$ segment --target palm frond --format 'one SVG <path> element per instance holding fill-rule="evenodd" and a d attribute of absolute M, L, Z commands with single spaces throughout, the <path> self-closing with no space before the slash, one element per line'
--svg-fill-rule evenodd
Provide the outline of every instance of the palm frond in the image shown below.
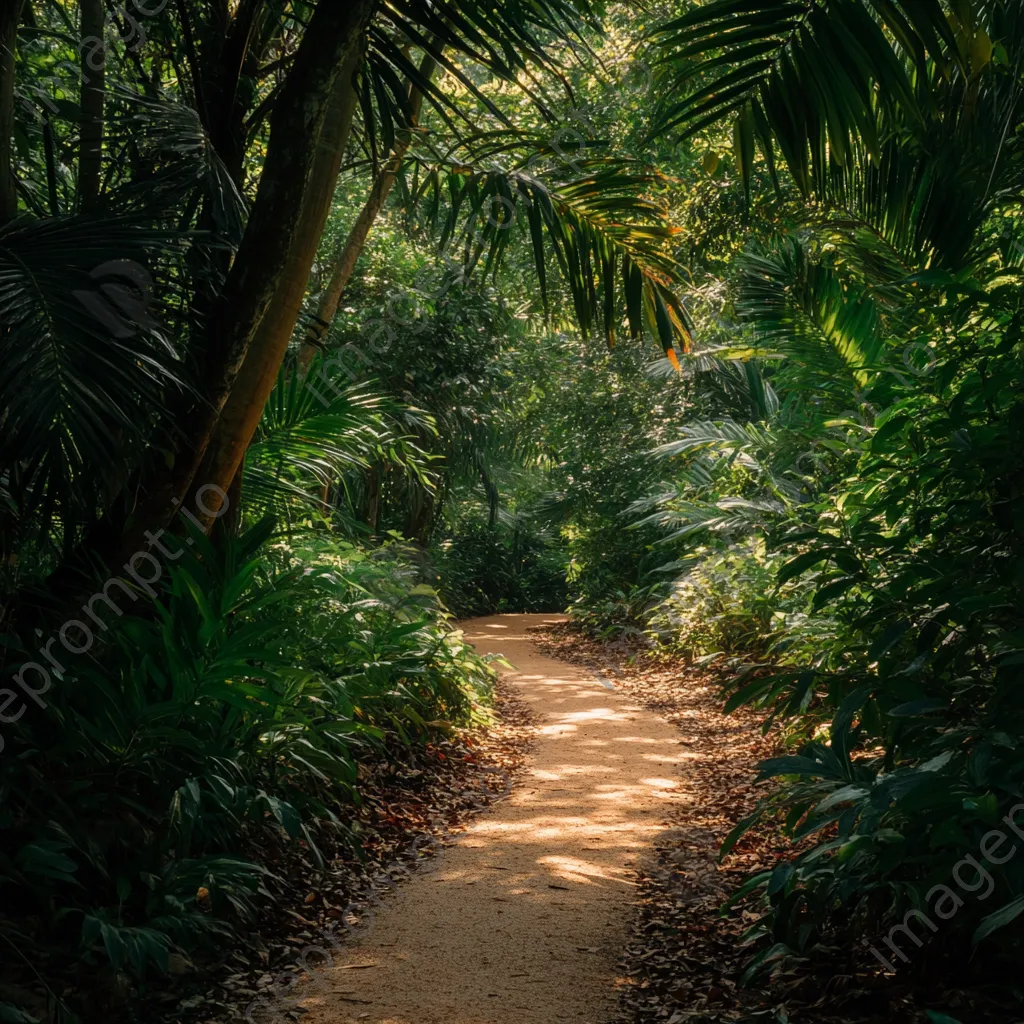
<path fill-rule="evenodd" d="M 663 179 L 615 157 L 576 160 L 576 177 L 547 180 L 525 169 L 476 169 L 455 163 L 432 165 L 424 175 L 418 197 L 439 226 L 443 249 L 460 240 L 464 250 L 463 273 L 484 258 L 484 273 L 496 271 L 512 239 L 513 225 L 529 235 L 541 296 L 547 307 L 549 292 L 547 277 L 549 250 L 553 255 L 572 299 L 577 322 L 586 336 L 599 326 L 611 346 L 621 317 L 634 339 L 648 329 L 678 368 L 677 350 L 689 351 L 692 341 L 690 317 L 674 290 L 682 275 L 669 249 L 676 230 L 666 222 L 663 209 L 644 193 Z"/>
<path fill-rule="evenodd" d="M 56 514 L 71 522 L 91 522 L 103 487 L 114 485 L 113 469 L 138 455 L 164 405 L 167 388 L 184 388 L 177 348 L 161 322 L 152 269 L 176 247 L 174 237 L 119 218 L 56 218 L 11 228 L 0 234 L 0 361 L 0 468 L 8 475 L 8 490 L 23 511 L 40 510 L 43 530 Z"/>
<path fill-rule="evenodd" d="M 595 57 L 589 40 L 602 30 L 597 6 L 586 0 L 514 0 L 500 4 L 461 0 L 393 0 L 382 5 L 369 33 L 369 49 L 360 76 L 361 129 L 367 152 L 374 166 L 393 148 L 396 134 L 411 127 L 410 86 L 419 92 L 458 139 L 460 119 L 475 133 L 474 114 L 480 110 L 511 129 L 507 115 L 479 86 L 472 66 L 523 90 L 546 120 L 552 120 L 553 103 L 547 88 L 552 82 L 572 99 L 572 90 L 564 71 L 568 63 L 577 63 L 581 54 Z M 433 61 L 438 68 L 460 84 L 456 91 L 424 74 L 409 50 L 413 48 Z"/>
<path fill-rule="evenodd" d="M 108 129 L 110 149 L 130 153 L 134 171 L 130 184 L 115 189 L 111 201 L 119 209 L 138 208 L 156 216 L 170 212 L 179 218 L 184 210 L 198 208 L 199 198 L 204 201 L 218 236 L 229 242 L 237 243 L 244 228 L 247 204 L 209 137 L 196 110 L 167 96 L 144 97 L 121 87 L 112 93 L 123 113 L 111 118 Z"/>
<path fill-rule="evenodd" d="M 928 98 L 921 95 L 928 82 L 927 59 L 944 68 L 960 56 L 940 0 L 711 0 L 658 28 L 654 34 L 667 51 L 661 62 L 676 66 L 667 86 L 672 95 L 660 117 L 660 132 L 676 131 L 684 139 L 730 116 L 734 121 L 734 146 L 738 165 L 748 185 L 755 142 L 772 168 L 776 144 L 800 188 L 806 193 L 826 180 L 831 162 L 846 165 L 857 139 L 874 155 L 879 147 L 878 106 L 911 120 L 920 120 Z"/>
<path fill-rule="evenodd" d="M 865 388 L 880 365 L 885 347 L 882 325 L 876 303 L 867 290 L 842 279 L 834 268 L 812 261 L 800 241 L 792 240 L 768 254 L 748 254 L 741 263 L 742 285 L 738 305 L 742 318 L 751 326 L 754 338 L 753 353 L 784 358 L 800 365 L 807 380 L 824 393 L 838 393 L 844 399 L 854 386 Z"/>
<path fill-rule="evenodd" d="M 754 470 L 761 469 L 761 463 L 755 456 L 772 452 L 775 447 L 774 439 L 767 427 L 759 423 L 747 422 L 743 423 L 728 419 L 718 421 L 694 421 L 682 427 L 682 437 L 654 448 L 652 453 L 658 458 L 669 458 L 686 453 L 702 451 L 719 455 L 731 453 L 741 465 Z"/>
<path fill-rule="evenodd" d="M 783 516 L 786 510 L 785 502 L 773 499 L 750 499 L 738 496 L 730 496 L 711 501 L 695 499 L 686 500 L 674 494 L 660 495 L 659 507 L 629 524 L 630 530 L 652 526 L 663 534 L 657 543 L 667 545 L 703 532 L 737 535 L 745 535 L 756 529 L 763 529 Z"/>
<path fill-rule="evenodd" d="M 693 421 L 682 427 L 680 437 L 657 447 L 651 454 L 662 459 L 689 456 L 687 467 L 676 479 L 675 487 L 688 494 L 706 494 L 716 486 L 723 471 L 743 470 L 760 495 L 786 503 L 801 500 L 809 471 L 817 468 L 820 457 L 808 459 L 809 439 L 805 431 L 786 426 L 777 420 L 773 423 L 740 422 L 727 418 L 715 421 Z M 713 472 L 712 479 L 706 479 L 708 462 L 721 464 Z"/>
<path fill-rule="evenodd" d="M 414 477 L 422 487 L 433 487 L 430 459 L 417 445 L 411 427 L 430 432 L 434 429 L 432 417 L 373 390 L 371 383 L 353 384 L 347 381 L 320 382 L 315 364 L 309 381 L 318 381 L 313 388 L 306 386 L 307 379 L 284 368 L 264 410 L 260 424 L 246 455 L 243 488 L 247 501 L 267 510 L 281 511 L 289 502 L 308 507 L 323 504 L 322 492 L 331 485 L 346 489 L 353 472 L 367 469 L 376 463 L 389 463 Z"/>

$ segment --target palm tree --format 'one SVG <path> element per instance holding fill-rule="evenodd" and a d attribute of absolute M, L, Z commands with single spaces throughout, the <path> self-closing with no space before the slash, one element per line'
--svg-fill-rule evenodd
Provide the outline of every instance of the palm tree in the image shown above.
<path fill-rule="evenodd" d="M 77 364 L 79 414 L 35 419 L 24 450 L 9 445 L 5 466 L 24 465 L 56 422 L 66 424 L 65 445 L 83 456 L 76 476 L 133 452 L 128 470 L 71 509 L 72 485 L 64 487 L 65 505 L 52 496 L 48 508 L 59 523 L 63 561 L 85 541 L 110 563 L 135 550 L 145 530 L 163 526 L 193 483 L 231 486 L 280 370 L 298 317 L 353 123 L 357 123 L 380 172 L 368 205 L 367 228 L 384 199 L 425 104 L 449 127 L 473 121 L 433 79 L 434 68 L 452 77 L 493 119 L 504 117 L 465 71 L 466 61 L 526 90 L 546 113 L 545 81 L 559 83 L 557 45 L 587 53 L 587 34 L 601 31 L 596 9 L 589 1 L 522 0 L 499 7 L 472 0 L 395 4 L 367 0 L 345 5 L 284 0 L 242 0 L 224 20 L 191 4 L 170 5 L 146 25 L 149 40 L 173 39 L 173 70 L 162 42 L 123 44 L 117 60 L 108 58 L 102 110 L 83 77 L 81 96 L 86 122 L 70 178 L 52 155 L 74 137 L 54 117 L 26 127 L 47 153 L 48 184 L 39 185 L 41 163 L 15 162 L 21 203 L 40 218 L 67 203 L 69 185 L 85 209 L 107 212 L 116 204 L 138 231 L 163 231 L 121 255 L 145 266 L 161 302 L 181 334 L 167 365 L 147 360 L 125 368 L 119 400 L 125 410 L 146 394 L 155 373 L 172 386 L 161 394 L 162 413 L 134 420 L 137 428 L 97 443 L 83 416 L 99 422 L 109 415 L 102 382 L 90 378 L 88 361 Z M 577 184 L 561 180 L 550 194 L 520 171 L 505 183 L 525 204 L 538 200 L 527 216 L 535 246 L 542 222 L 563 265 L 584 328 L 614 312 L 615 266 L 634 332 L 646 321 L 673 352 L 686 337 L 685 313 L 672 290 L 677 271 L 665 257 L 663 213 L 629 195 L 625 176 L 602 171 Z M 95 346 L 104 343 L 66 308 L 62 317 L 46 317 L 37 301 L 59 299 L 8 246 L 6 324 L 41 322 Z M 80 232 L 70 250 L 86 279 L 92 268 L 91 222 L 66 215 L 62 219 Z M 25 28 L 24 45 L 51 58 L 54 34 L 42 23 Z M 0 388 L 0 409 L 17 408 L 17 377 Z M 480 186 L 498 196 L 498 177 L 475 174 L 466 195 Z M 246 163 L 257 142 L 265 150 L 256 166 Z M 605 186 L 611 189 L 598 216 L 595 195 Z M 79 9 L 86 27 L 95 11 L 86 1 Z M 583 218 L 573 207 L 585 197 L 592 208 Z M 10 158 L 10 135 L 4 134 L 0 157 Z M 251 196 L 249 215 L 238 215 L 246 193 Z M 174 240 L 184 238 L 189 249 L 183 259 Z M 143 455 L 146 438 L 160 449 Z M 42 232 L 45 219 L 23 229 Z M 50 360 L 54 375 L 69 369 Z"/>
<path fill-rule="evenodd" d="M 5 420 L 2 480 L 22 522 L 30 505 L 43 513 L 41 535 L 58 545 L 52 556 L 68 570 L 53 582 L 67 582 L 86 548 L 111 565 L 136 548 L 145 532 L 166 525 L 187 489 L 199 483 L 230 488 L 277 379 L 297 318 L 354 122 L 385 175 L 370 202 L 382 202 L 391 172 L 424 104 L 454 131 L 457 119 L 473 128 L 471 112 L 458 108 L 430 74 L 433 66 L 458 80 L 463 92 L 500 120 L 502 116 L 465 71 L 467 61 L 525 89 L 546 112 L 545 89 L 560 81 L 556 44 L 587 52 L 586 36 L 601 27 L 590 1 L 519 0 L 499 8 L 473 0 L 395 4 L 367 0 L 345 5 L 284 0 L 241 0 L 224 20 L 193 4 L 170 5 L 148 22 L 146 39 L 111 44 L 102 111 L 83 81 L 81 101 L 91 126 L 67 160 L 75 135 L 56 115 L 22 125 L 47 159 L 13 159 L 15 175 L 0 178 L 0 187 L 14 184 L 29 221 L 0 229 L 0 274 L 5 282 L 0 356 L 18 366 L 29 331 L 46 357 L 51 403 L 30 415 L 24 369 L 0 383 L 0 414 Z M 677 273 L 665 254 L 663 214 L 630 194 L 624 173 L 601 171 L 578 183 L 529 181 L 521 170 L 505 182 L 520 200 L 535 245 L 542 225 L 563 264 L 584 327 L 614 312 L 614 289 L 622 289 L 633 331 L 646 321 L 674 352 L 686 338 L 685 315 L 672 289 Z M 21 43 L 30 70 L 37 54 L 51 64 L 63 34 L 76 30 L 56 7 L 37 16 L 29 3 Z M 124 223 L 113 246 L 100 246 L 89 213 L 46 217 L 56 209 L 70 209 L 69 191 L 107 224 L 114 208 Z M 134 336 L 110 341 L 99 323 L 70 299 L 100 288 L 100 296 L 85 305 L 104 310 Z M 119 258 L 140 265 L 134 281 L 95 282 L 92 270 Z M 499 178 L 475 172 L 464 195 L 496 189 Z M 51 261 L 57 244 L 73 281 L 55 274 Z M 0 136 L 0 164 L 12 158 L 10 131 Z M 4 65 L 0 98 L 13 87 L 13 66 Z M 121 360 L 114 378 L 106 372 L 112 360 L 134 349 L 139 358 Z M 460 214 L 480 215 L 481 206 L 466 204 Z M 171 331 L 143 311 L 149 304 Z M 95 157 L 101 157 L 100 188 L 96 188 Z M 610 188 L 603 208 L 595 197 Z"/>

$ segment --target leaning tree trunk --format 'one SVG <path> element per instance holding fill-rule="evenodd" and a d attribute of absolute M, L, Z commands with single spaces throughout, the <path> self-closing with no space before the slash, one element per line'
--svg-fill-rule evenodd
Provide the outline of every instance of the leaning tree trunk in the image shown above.
<path fill-rule="evenodd" d="M 188 433 L 174 468 L 149 482 L 144 499 L 122 539 L 121 550 L 130 554 L 142 544 L 145 531 L 167 525 L 175 510 L 174 499 L 181 500 L 190 488 L 206 454 L 225 403 L 235 387 L 238 374 L 250 350 L 257 362 L 266 357 L 272 339 L 263 336 L 260 349 L 253 346 L 262 321 L 296 267 L 290 256 L 299 231 L 303 204 L 317 159 L 321 131 L 342 69 L 361 46 L 376 0 L 351 0 L 347 3 L 325 2 L 317 3 L 271 118 L 267 155 L 246 229 L 224 288 L 210 316 L 206 339 L 214 357 L 208 363 L 204 405 L 191 424 L 183 425 Z M 232 477 L 222 473 L 219 478 L 199 481 L 228 488 Z M 232 440 L 221 435 L 220 444 Z"/>
<path fill-rule="evenodd" d="M 219 419 L 205 459 L 196 479 L 198 485 L 213 483 L 226 490 L 239 472 L 245 451 L 257 427 L 267 400 L 275 384 L 300 312 L 313 262 L 329 214 L 345 148 L 358 100 L 352 79 L 362 59 L 362 47 L 358 47 L 351 55 L 336 84 L 322 128 L 311 178 L 281 284 L 258 329 Z M 219 506 L 216 497 L 212 496 L 205 503 L 215 510 Z"/>
<path fill-rule="evenodd" d="M 394 184 L 403 159 L 411 143 L 412 130 L 396 141 L 388 159 L 381 167 L 373 182 L 369 196 L 347 237 L 327 287 L 322 294 L 315 318 L 307 328 L 299 359 L 299 370 L 302 375 L 306 373 L 336 314 L 342 297 L 364 247 L 369 234 Z M 418 122 L 423 96 L 419 89 L 410 86 L 411 130 Z M 435 60 L 427 55 L 420 66 L 420 74 L 429 80 L 437 66 Z"/>
<path fill-rule="evenodd" d="M 22 3 L 5 0 L 0 6 L 0 227 L 17 215 L 17 198 L 12 159 L 14 121 L 14 94 L 17 36 L 17 31 Z"/>
<path fill-rule="evenodd" d="M 86 212 L 94 208 L 98 201 L 100 192 L 104 127 L 105 78 L 106 53 L 104 35 L 105 9 L 104 0 L 80 0 L 80 65 L 81 85 L 80 110 L 81 118 L 79 155 L 78 198 L 79 210 Z"/>

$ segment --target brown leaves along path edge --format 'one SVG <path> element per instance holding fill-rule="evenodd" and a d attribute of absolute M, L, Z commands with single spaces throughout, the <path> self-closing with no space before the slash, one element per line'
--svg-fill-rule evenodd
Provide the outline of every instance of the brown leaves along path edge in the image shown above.
<path fill-rule="evenodd" d="M 422 750 L 405 750 L 394 761 L 374 761 L 360 766 L 360 790 L 365 797 L 350 823 L 362 848 L 362 859 L 340 844 L 325 874 L 318 872 L 307 854 L 282 846 L 269 887 L 275 896 L 274 912 L 266 915 L 240 944 L 223 947 L 218 960 L 192 964 L 181 961 L 172 964 L 173 976 L 155 990 L 135 1018 L 162 1024 L 240 1024 L 245 1021 L 302 1019 L 304 1012 L 295 1005 L 294 985 L 304 974 L 299 964 L 304 951 L 320 943 L 321 936 L 366 922 L 376 900 L 450 843 L 473 815 L 503 797 L 523 767 L 533 736 L 531 712 L 506 682 L 498 681 L 494 697 L 495 720 L 490 726 L 463 730 Z M 312 954 L 309 964 L 316 970 L 321 960 Z"/>

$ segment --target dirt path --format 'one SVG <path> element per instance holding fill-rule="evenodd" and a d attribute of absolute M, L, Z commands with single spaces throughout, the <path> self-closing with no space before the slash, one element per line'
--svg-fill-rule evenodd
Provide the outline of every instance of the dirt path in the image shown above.
<path fill-rule="evenodd" d="M 560 620 L 559 616 L 503 615 L 464 622 L 467 637 L 482 653 L 502 652 L 518 671 L 508 674 L 538 717 L 538 738 L 526 773 L 510 797 L 474 821 L 434 871 L 416 877 L 389 899 L 373 926 L 328 973 L 327 992 L 307 1001 L 309 1024 L 601 1024 L 615 1016 L 617 962 L 627 939 L 636 862 L 648 852 L 653 837 L 666 822 L 682 748 L 674 728 L 581 669 L 539 654 L 525 631 L 530 626 Z"/>

